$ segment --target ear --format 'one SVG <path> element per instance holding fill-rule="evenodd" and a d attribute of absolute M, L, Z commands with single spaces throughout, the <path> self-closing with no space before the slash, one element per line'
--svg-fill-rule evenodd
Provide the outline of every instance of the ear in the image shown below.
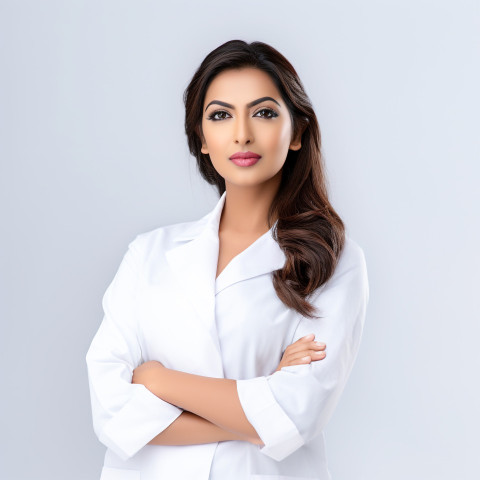
<path fill-rule="evenodd" d="M 202 145 L 201 149 L 201 153 L 206 154 L 208 154 L 208 148 L 202 132 L 199 132 L 199 137 L 201 141 Z"/>
<path fill-rule="evenodd" d="M 300 149 L 301 147 L 301 138 L 302 132 L 299 132 L 299 133 L 296 138 L 291 141 L 289 148 L 290 150 L 294 150 L 295 151 Z"/>

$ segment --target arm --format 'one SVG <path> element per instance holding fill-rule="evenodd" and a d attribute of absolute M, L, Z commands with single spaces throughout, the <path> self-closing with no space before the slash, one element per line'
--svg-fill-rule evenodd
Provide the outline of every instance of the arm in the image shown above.
<path fill-rule="evenodd" d="M 221 430 L 225 430 L 228 436 L 233 434 L 253 443 L 259 443 L 260 439 L 255 430 L 246 417 L 239 400 L 236 384 L 236 380 L 231 379 L 215 378 L 197 375 L 166 368 L 159 362 L 151 361 L 143 364 L 136 368 L 133 375 L 132 382 L 144 385 L 153 394 L 164 401 L 195 414 L 208 421 Z M 200 422 L 195 425 L 202 425 L 202 429 L 210 429 L 206 433 L 210 434 L 218 431 Z M 179 431 L 183 428 L 179 426 Z"/>
<path fill-rule="evenodd" d="M 251 438 L 245 435 L 227 430 L 198 415 L 185 410 L 170 426 L 149 442 L 150 444 L 165 445 L 187 445 L 232 440 L 249 441 L 255 444 L 263 444 L 257 435 Z M 313 341 L 313 335 L 309 335 L 288 346 L 276 371 L 278 371 L 283 367 L 308 363 L 324 359 L 325 353 L 320 351 L 325 349 L 325 345 L 316 345 Z M 135 369 L 132 378 L 132 383 L 141 383 L 161 398 L 167 399 L 169 389 L 161 388 L 165 380 L 162 376 L 164 366 L 159 362 L 151 361 L 143 364 Z M 183 386 L 181 378 L 168 385 L 174 390 L 179 384 L 186 395 L 186 390 L 198 387 L 194 382 Z M 238 395 L 232 395 L 234 402 L 238 402 Z M 174 397 L 168 397 L 172 402 Z M 192 393 L 196 391 L 189 391 L 192 398 Z M 183 402 L 180 398 L 179 402 Z M 199 408 L 197 404 L 195 408 Z"/>
<path fill-rule="evenodd" d="M 153 438 L 165 429 L 182 413 L 181 409 L 157 397 L 143 385 L 131 384 L 133 369 L 143 361 L 137 335 L 136 314 L 135 309 L 141 259 L 137 244 L 133 240 L 124 256 L 115 277 L 105 292 L 102 303 L 105 314 L 100 326 L 93 339 L 86 355 L 94 432 L 100 441 L 123 460 L 127 460 L 135 454 Z"/>
<path fill-rule="evenodd" d="M 287 366 L 271 375 L 236 381 L 240 401 L 247 417 L 258 433 L 264 445 L 260 448 L 260 452 L 277 461 L 281 461 L 321 433 L 327 424 L 338 402 L 352 368 L 357 355 L 362 334 L 369 293 L 366 267 L 363 252 L 358 245 L 349 242 L 343 252 L 332 277 L 315 294 L 310 300 L 317 308 L 318 319 L 301 318 L 294 335 L 294 340 L 313 331 L 317 339 L 325 342 L 328 346 L 329 353 L 325 360 L 304 365 Z"/>
<path fill-rule="evenodd" d="M 200 416 L 188 411 L 184 411 L 173 423 L 149 442 L 149 444 L 156 445 L 186 445 L 210 443 L 233 440 L 247 441 L 248 439 L 242 435 L 227 431 Z"/>

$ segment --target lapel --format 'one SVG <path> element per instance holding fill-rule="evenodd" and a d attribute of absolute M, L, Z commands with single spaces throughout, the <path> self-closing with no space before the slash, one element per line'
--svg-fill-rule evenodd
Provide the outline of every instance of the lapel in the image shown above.
<path fill-rule="evenodd" d="M 219 376 L 223 377 L 221 352 L 215 320 L 215 296 L 222 290 L 238 282 L 282 268 L 285 262 L 285 254 L 272 236 L 272 231 L 276 224 L 247 248 L 231 260 L 217 278 L 215 278 L 218 261 L 219 245 L 218 231 L 221 214 L 225 203 L 226 195 L 226 190 L 222 195 L 213 209 L 206 215 L 196 222 L 188 223 L 184 231 L 174 239 L 175 243 L 180 243 L 166 251 L 167 262 L 186 298 L 192 305 L 208 332 L 214 347 L 211 366 L 215 368 Z"/>

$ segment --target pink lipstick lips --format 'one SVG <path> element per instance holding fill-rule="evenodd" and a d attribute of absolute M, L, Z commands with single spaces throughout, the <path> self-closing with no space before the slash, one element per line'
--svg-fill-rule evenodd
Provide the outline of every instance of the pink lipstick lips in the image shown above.
<path fill-rule="evenodd" d="M 229 157 L 232 162 L 239 166 L 250 166 L 255 164 L 261 157 L 260 155 L 256 154 L 253 152 L 248 151 L 246 152 L 238 152 Z"/>

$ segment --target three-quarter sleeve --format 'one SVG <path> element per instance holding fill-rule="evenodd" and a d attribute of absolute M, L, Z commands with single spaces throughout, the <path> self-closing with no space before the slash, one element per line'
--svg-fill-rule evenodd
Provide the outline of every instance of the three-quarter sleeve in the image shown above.
<path fill-rule="evenodd" d="M 94 431 L 100 441 L 123 460 L 130 458 L 158 434 L 166 428 L 181 414 L 183 410 L 161 399 L 155 395 L 142 384 L 131 384 L 133 370 L 143 362 L 141 349 L 137 334 L 136 301 L 140 278 L 140 256 L 135 243 L 138 237 L 130 243 L 112 282 L 105 292 L 102 302 L 104 317 L 92 341 L 86 356 Z"/>
<path fill-rule="evenodd" d="M 322 360 L 312 360 L 310 364 L 288 366 L 268 376 L 237 380 L 237 390 L 240 402 L 248 419 L 257 432 L 264 445 L 258 447 L 262 453 L 278 461 L 282 460 L 322 432 L 331 416 L 339 400 L 356 358 L 362 334 L 369 294 L 366 264 L 362 249 L 351 240 L 347 240 L 333 275 L 327 282 L 316 291 L 310 300 L 317 308 L 317 315 L 322 318 L 310 319 L 302 316 L 296 329 L 291 343 L 311 333 L 315 333 L 315 340 L 326 343 L 326 357 Z"/>

